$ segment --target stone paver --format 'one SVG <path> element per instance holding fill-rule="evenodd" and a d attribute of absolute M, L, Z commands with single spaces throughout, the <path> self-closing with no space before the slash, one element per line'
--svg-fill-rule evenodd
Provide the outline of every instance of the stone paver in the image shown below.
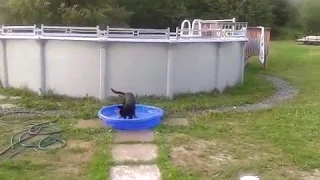
<path fill-rule="evenodd" d="M 8 96 L 0 95 L 0 100 L 6 99 L 7 97 Z"/>
<path fill-rule="evenodd" d="M 112 147 L 112 155 L 114 162 L 118 162 L 117 163 L 125 161 L 131 161 L 135 162 L 139 161 L 149 161 L 154 160 L 157 156 L 157 146 L 153 144 L 114 144 Z"/>
<path fill-rule="evenodd" d="M 138 165 L 136 166 L 115 166 L 111 168 L 111 174 L 110 172 L 111 178 L 109 179 L 114 180 L 159 180 L 161 179 L 160 172 L 159 168 L 155 165 Z"/>
<path fill-rule="evenodd" d="M 3 109 L 9 109 L 19 107 L 17 105 L 11 104 L 0 104 L 0 107 Z"/>
<path fill-rule="evenodd" d="M 102 127 L 102 121 L 98 119 L 89 119 L 87 120 L 78 120 L 76 126 L 75 124 L 75 128 L 97 128 Z"/>
<path fill-rule="evenodd" d="M 119 131 L 115 133 L 114 138 L 114 143 L 118 143 L 133 142 L 152 142 L 154 139 L 154 132 L 152 131 L 131 131 L 133 132 L 125 131 Z"/>
<path fill-rule="evenodd" d="M 171 126 L 188 126 L 189 124 L 187 119 L 185 118 L 166 118 L 165 120 L 164 118 L 163 124 Z"/>
<path fill-rule="evenodd" d="M 19 96 L 10 96 L 9 99 L 13 100 L 17 100 L 22 98 Z"/>

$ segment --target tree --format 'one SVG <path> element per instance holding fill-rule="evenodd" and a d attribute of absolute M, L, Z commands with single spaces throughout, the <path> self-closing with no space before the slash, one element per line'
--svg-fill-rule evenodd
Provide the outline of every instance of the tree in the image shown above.
<path fill-rule="evenodd" d="M 52 18 L 52 13 L 49 8 L 48 4 L 46 4 L 44 0 L 10 0 L 6 1 L 4 0 L 2 1 L 1 2 L 1 7 L 0 11 L 1 23 L 8 24 L 22 24 L 20 25 L 29 24 L 35 24 L 41 22 L 45 22 Z"/>
<path fill-rule="evenodd" d="M 1 16 L 0 23 L 3 24 L 39 24 L 72 25 L 85 26 L 108 25 L 116 25 L 123 24 L 133 13 L 128 11 L 123 7 L 118 6 L 113 0 L 92 0 L 88 1 L 82 0 L 2 0 L 0 3 L 0 18 Z"/>
<path fill-rule="evenodd" d="M 302 18 L 305 30 L 308 33 L 320 33 L 320 15 L 319 10 L 320 12 L 320 4 L 319 0 L 305 0 L 302 12 Z"/>
<path fill-rule="evenodd" d="M 130 11 L 134 13 L 131 16 L 128 21 L 131 27 L 142 28 L 165 28 L 170 27 L 175 28 L 177 24 L 179 24 L 181 20 L 185 18 L 187 14 L 187 9 L 185 6 L 185 0 L 173 0 L 175 1 L 169 0 L 118 0 L 117 3 L 121 6 L 123 6 Z"/>
<path fill-rule="evenodd" d="M 289 37 L 294 35 L 291 34 L 294 34 L 297 29 L 301 28 L 299 18 L 299 14 L 298 7 L 293 0 L 272 0 L 272 34 L 275 36 L 285 36 Z"/>
<path fill-rule="evenodd" d="M 241 1 L 241 5 L 240 6 L 242 9 L 241 13 L 239 15 L 239 19 L 243 21 L 248 21 L 250 26 L 271 26 L 272 22 L 272 4 L 270 0 L 244 0 L 246 1 Z"/>

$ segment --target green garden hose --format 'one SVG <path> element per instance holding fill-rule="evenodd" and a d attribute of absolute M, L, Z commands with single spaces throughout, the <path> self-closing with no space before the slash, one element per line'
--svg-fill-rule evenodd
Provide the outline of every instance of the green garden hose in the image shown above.
<path fill-rule="evenodd" d="M 0 156 L 4 155 L 11 150 L 13 150 L 17 147 L 20 147 L 20 149 L 15 151 L 15 152 L 8 156 L 8 160 L 23 151 L 27 149 L 47 150 L 48 149 L 58 149 L 63 148 L 67 145 L 66 141 L 61 138 L 61 134 L 62 130 L 53 125 L 57 121 L 47 121 L 49 122 L 45 122 L 36 124 L 32 124 L 26 127 L 26 128 L 11 136 L 10 146 L 6 149 L 4 151 L 0 152 Z M 61 144 L 59 146 L 49 147 L 57 143 Z M 36 139 L 36 140 L 28 143 L 27 141 L 32 139 Z M 39 138 L 40 136 L 44 138 Z"/>

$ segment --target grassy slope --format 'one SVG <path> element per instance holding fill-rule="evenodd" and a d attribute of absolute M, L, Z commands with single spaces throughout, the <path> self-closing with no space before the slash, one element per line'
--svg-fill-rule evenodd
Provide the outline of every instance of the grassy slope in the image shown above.
<path fill-rule="evenodd" d="M 269 59 L 269 67 L 264 73 L 275 75 L 282 77 L 291 83 L 296 88 L 300 91 L 298 97 L 282 104 L 274 108 L 275 109 L 249 113 L 221 113 L 207 114 L 200 116 L 189 116 L 193 124 L 188 128 L 168 128 L 164 127 L 158 128 L 162 133 L 158 141 L 159 145 L 163 143 L 159 162 L 163 171 L 164 179 L 215 179 L 219 180 L 224 179 L 237 179 L 241 173 L 255 173 L 260 175 L 264 179 L 300 179 L 304 172 L 312 176 L 310 171 L 320 167 L 320 98 L 319 94 L 320 84 L 320 47 L 296 45 L 294 42 L 273 42 L 271 45 L 271 53 Z M 178 164 L 184 168 L 178 168 L 171 163 L 167 163 L 169 155 L 169 149 L 175 149 L 178 145 L 190 150 L 185 152 L 197 154 L 199 159 L 207 163 L 201 164 L 180 155 L 181 164 Z M 216 161 L 212 160 L 206 162 L 206 160 L 217 153 L 217 149 L 220 152 L 226 152 L 233 160 L 219 166 L 209 167 Z M 202 152 L 194 153 L 201 150 L 191 146 L 194 144 L 200 142 L 201 139 L 211 142 L 215 142 L 219 146 L 203 146 Z M 248 65 L 253 69 L 259 70 L 257 63 L 254 61 Z M 176 137 L 174 141 L 168 139 L 168 137 Z M 319 173 L 315 179 L 320 178 Z M 202 156 L 207 157 L 202 159 Z"/>

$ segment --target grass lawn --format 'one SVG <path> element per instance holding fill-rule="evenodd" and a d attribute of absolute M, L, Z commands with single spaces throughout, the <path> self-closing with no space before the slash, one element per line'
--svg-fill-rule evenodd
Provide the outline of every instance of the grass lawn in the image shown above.
<path fill-rule="evenodd" d="M 139 102 L 159 106 L 165 109 L 168 116 L 187 117 L 191 126 L 182 128 L 163 126 L 158 127 L 156 141 L 160 150 L 157 160 L 164 180 L 215 179 L 220 180 L 224 179 L 229 180 L 237 179 L 241 174 L 252 173 L 258 174 L 263 180 L 291 180 L 307 178 L 320 179 L 320 172 L 316 170 L 320 165 L 320 117 L 320 95 L 320 75 L 320 47 L 296 45 L 292 42 L 279 41 L 271 43 L 271 53 L 269 57 L 269 67 L 264 71 L 256 61 L 251 61 L 246 69 L 244 85 L 233 88 L 221 95 L 210 93 L 202 93 L 194 95 L 187 94 L 177 96 L 174 101 L 150 97 L 139 98 Z M 97 111 L 101 106 L 114 103 L 117 99 L 100 102 L 91 98 L 75 99 L 51 95 L 41 97 L 27 91 L 8 89 L 0 89 L 0 94 L 23 97 L 19 99 L 13 100 L 8 99 L 0 100 L 0 103 L 7 103 L 11 102 L 24 107 L 45 110 L 60 110 L 55 114 L 34 118 L 14 118 L 15 122 L 21 121 L 22 125 L 6 123 L 0 123 L 0 151 L 8 145 L 11 137 L 15 131 L 20 129 L 30 122 L 46 120 L 58 120 L 58 124 L 64 129 L 63 138 L 67 140 L 68 146 L 62 149 L 53 151 L 45 151 L 27 150 L 8 161 L 0 158 L 0 180 L 22 180 L 44 179 L 53 180 L 57 179 L 82 180 L 105 180 L 108 176 L 108 170 L 112 164 L 110 153 L 110 145 L 113 132 L 102 128 L 80 128 L 75 125 L 81 119 L 96 118 Z M 257 112 L 243 113 L 230 112 L 226 113 L 211 113 L 197 114 L 196 110 L 227 106 L 238 105 L 257 102 L 272 93 L 273 87 L 256 75 L 260 73 L 265 73 L 282 77 L 299 90 L 299 95 L 292 100 L 283 103 L 272 109 Z M 63 111 L 73 112 L 71 116 L 65 117 L 58 115 Z M 14 119 L 9 117 L 1 117 L 1 121 L 10 122 Z"/>

